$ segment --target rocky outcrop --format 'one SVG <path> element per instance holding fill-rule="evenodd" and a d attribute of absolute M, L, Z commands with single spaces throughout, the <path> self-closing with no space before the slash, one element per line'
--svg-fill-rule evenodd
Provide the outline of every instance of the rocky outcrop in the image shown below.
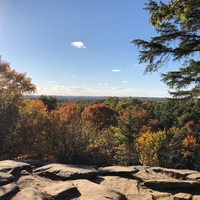
<path fill-rule="evenodd" d="M 38 161 L 24 160 L 20 162 L 18 161 L 7 160 L 3 161 L 0 161 L 0 200 L 20 200 L 24 199 L 31 200 L 104 200 L 112 199 L 110 200 L 200 200 L 200 172 L 189 170 L 184 170 L 170 169 L 158 167 L 134 166 L 125 167 L 121 166 L 112 166 L 99 168 L 90 166 L 80 166 L 60 164 L 49 164 Z"/>

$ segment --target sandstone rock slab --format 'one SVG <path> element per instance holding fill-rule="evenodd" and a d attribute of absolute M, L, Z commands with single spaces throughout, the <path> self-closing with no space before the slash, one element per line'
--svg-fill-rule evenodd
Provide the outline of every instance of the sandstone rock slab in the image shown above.
<path fill-rule="evenodd" d="M 129 176 L 138 172 L 139 170 L 131 166 L 109 166 L 107 167 L 100 167 L 98 170 L 100 174 L 105 176 L 106 175 L 120 176 L 124 177 L 123 176 L 127 177 L 125 176 Z"/>
<path fill-rule="evenodd" d="M 43 190 L 43 193 L 48 194 L 46 195 L 54 198 L 52 199 L 57 199 L 61 198 L 68 199 L 72 199 L 80 196 L 80 194 L 76 187 L 72 184 L 73 183 L 69 181 L 66 181 L 62 182 L 56 183 L 50 186 L 46 186 Z"/>
<path fill-rule="evenodd" d="M 167 192 L 153 191 L 151 190 L 153 198 L 153 200 L 172 200 L 173 198 L 173 194 L 169 193 L 171 192 Z"/>
<path fill-rule="evenodd" d="M 159 167 L 152 167 L 152 170 L 156 172 L 161 172 L 166 174 L 171 177 L 178 179 L 186 179 L 187 176 L 191 174 L 196 173 L 196 171 L 187 169 L 171 169 Z"/>
<path fill-rule="evenodd" d="M 72 181 L 73 183 L 77 188 L 81 194 L 80 198 L 78 199 L 83 200 L 109 200 L 107 199 L 114 200 L 126 200 L 128 199 L 124 195 L 119 192 L 113 190 L 107 189 L 109 188 L 102 185 L 97 184 L 87 180 L 81 179 L 83 180 L 76 180 Z"/>
<path fill-rule="evenodd" d="M 187 193 L 178 193 L 174 195 L 174 200 L 192 200 L 192 195 Z"/>
<path fill-rule="evenodd" d="M 172 178 L 167 175 L 161 172 L 156 172 L 149 167 L 150 168 L 140 168 L 139 172 L 133 175 L 133 177 L 139 180 L 141 181 L 139 182 L 144 182 L 146 180 L 154 180 L 167 179 Z"/>
<path fill-rule="evenodd" d="M 23 189 L 29 187 L 33 187 L 37 188 L 42 191 L 44 187 L 49 186 L 54 183 L 56 183 L 59 181 L 55 181 L 55 182 L 49 179 L 43 177 L 39 177 L 39 176 L 32 174 L 34 175 L 22 176 L 18 179 L 17 184 L 20 188 L 21 189 Z"/>
<path fill-rule="evenodd" d="M 18 192 L 19 191 L 19 187 L 13 182 L 8 184 L 7 184 L 0 187 L 0 200 L 5 200 L 9 198 L 9 196 L 13 194 Z"/>
<path fill-rule="evenodd" d="M 84 179 L 91 179 L 97 176 L 98 172 L 95 168 L 90 167 L 86 166 L 79 166 L 63 164 L 50 164 L 36 169 L 35 171 L 34 169 L 34 173 L 40 176 L 43 176 L 49 178 L 53 180 L 65 180 Z"/>
<path fill-rule="evenodd" d="M 8 173 L 0 172 L 0 186 L 10 183 L 14 181 L 14 177 L 10 174 Z"/>
<path fill-rule="evenodd" d="M 200 200 L 200 195 L 194 195 L 192 198 L 192 200 Z"/>
<path fill-rule="evenodd" d="M 30 164 L 32 167 L 33 168 L 39 167 L 43 166 L 47 164 L 51 164 L 49 163 L 47 163 L 41 160 L 27 159 L 20 159 L 19 161 L 21 162 Z"/>
<path fill-rule="evenodd" d="M 187 176 L 187 179 L 195 179 L 200 180 L 200 172 L 196 173 L 194 173 Z"/>
<path fill-rule="evenodd" d="M 86 166 L 81 166 L 49 163 L 41 167 L 39 167 L 42 163 L 35 161 L 27 163 L 8 160 L 6 161 L 0 161 L 0 200 L 47 200 L 57 199 L 62 200 L 66 199 L 81 200 L 149 200 L 172 200 L 176 199 L 193 200 L 200 200 L 200 172 L 191 170 L 168 169 L 160 167 L 138 166 L 131 166 L 127 167 L 119 166 L 114 166 L 102 167 L 97 170 L 96 167 Z M 33 173 L 30 173 L 33 166 L 34 166 Z"/>
<path fill-rule="evenodd" d="M 143 191 L 138 189 L 139 188 L 139 184 L 137 180 L 116 176 L 106 176 L 98 178 L 101 180 L 100 185 L 102 185 L 112 190 L 118 191 L 126 196 L 127 200 L 131 200 L 135 199 L 140 200 L 152 200 L 152 195 L 149 190 L 146 190 L 146 192 Z"/>
<path fill-rule="evenodd" d="M 167 189 L 182 188 L 180 189 L 192 188 L 196 188 L 200 186 L 200 182 L 199 181 L 187 180 L 170 179 L 166 179 L 162 180 L 148 180 L 144 182 L 144 186 L 149 187 L 147 188 L 152 188 L 158 190 Z"/>
<path fill-rule="evenodd" d="M 21 173 L 22 170 L 26 170 L 26 171 L 31 173 L 32 172 L 31 165 L 30 165 L 26 163 L 10 160 L 3 160 L 5 161 L 0 161 L 0 172 L 7 172 L 14 175 Z"/>
<path fill-rule="evenodd" d="M 23 189 L 15 195 L 12 199 L 13 200 L 44 200 L 45 198 L 44 194 L 40 192 L 37 188 L 33 187 L 29 187 L 24 189 Z"/>

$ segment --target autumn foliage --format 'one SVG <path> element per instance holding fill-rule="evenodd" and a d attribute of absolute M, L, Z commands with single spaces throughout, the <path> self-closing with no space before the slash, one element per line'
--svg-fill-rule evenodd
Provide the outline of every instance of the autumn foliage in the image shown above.
<path fill-rule="evenodd" d="M 8 147 L 11 142 L 11 135 L 13 135 L 16 129 L 18 122 L 17 120 L 19 116 L 19 112 L 18 107 L 20 104 L 22 99 L 22 95 L 26 93 L 30 93 L 35 91 L 36 89 L 35 85 L 31 83 L 31 79 L 27 77 L 25 73 L 19 73 L 14 70 L 10 68 L 10 64 L 0 59 L 0 157 L 2 158 L 7 157 L 8 152 L 6 151 L 10 148 Z"/>
<path fill-rule="evenodd" d="M 86 101 L 68 102 L 60 101 L 54 97 L 42 96 L 35 99 L 28 99 L 23 97 L 23 94 L 35 91 L 35 87 L 26 75 L 11 69 L 8 63 L 1 61 L 0 68 L 0 159 L 18 159 L 27 158 L 66 163 L 79 164 L 102 165 L 132 165 L 137 164 L 168 167 L 175 168 L 186 168 L 200 170 L 200 103 L 198 99 L 186 101 L 177 101 L 173 100 L 159 101 L 140 100 L 132 98 L 128 98 L 120 99 L 116 97 L 109 97 L 103 101 Z"/>
<path fill-rule="evenodd" d="M 88 122 L 92 124 L 94 127 L 98 127 L 100 129 L 108 128 L 111 126 L 116 126 L 117 124 L 117 120 L 116 113 L 113 109 L 109 107 L 104 104 L 92 104 L 85 108 L 83 112 L 82 113 L 82 118 L 84 122 Z"/>

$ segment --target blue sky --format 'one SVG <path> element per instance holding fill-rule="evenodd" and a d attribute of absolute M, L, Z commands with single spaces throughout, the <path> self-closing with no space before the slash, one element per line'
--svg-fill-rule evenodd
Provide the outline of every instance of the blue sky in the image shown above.
<path fill-rule="evenodd" d="M 145 65 L 138 65 L 138 49 L 130 42 L 134 39 L 148 39 L 156 34 L 154 28 L 149 25 L 149 16 L 147 11 L 143 10 L 144 4 L 148 0 L 0 0 L 0 54 L 3 60 L 10 62 L 12 68 L 19 72 L 26 72 L 28 76 L 32 78 L 32 82 L 37 85 L 37 94 L 52 95 L 85 96 L 128 96 L 137 97 L 164 97 L 168 96 L 168 88 L 160 80 L 160 73 L 164 72 L 164 69 L 152 74 L 144 74 Z"/>

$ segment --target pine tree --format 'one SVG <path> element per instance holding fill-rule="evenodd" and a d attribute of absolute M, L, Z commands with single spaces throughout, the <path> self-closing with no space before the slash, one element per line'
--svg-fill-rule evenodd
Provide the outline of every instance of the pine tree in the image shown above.
<path fill-rule="evenodd" d="M 132 43 L 139 48 L 139 63 L 148 63 L 145 72 L 153 72 L 164 66 L 168 61 L 172 61 L 180 63 L 179 69 L 176 71 L 171 71 L 161 75 L 162 80 L 170 89 L 174 90 L 169 92 L 174 97 L 181 98 L 200 97 L 200 63 L 199 59 L 200 43 L 200 37 L 199 33 L 200 25 L 200 0 L 170 0 L 168 4 L 162 2 L 158 3 L 156 1 L 150 0 L 145 9 L 150 13 L 150 24 L 155 27 L 158 35 L 152 38 L 148 41 L 137 39 L 133 40 Z"/>

